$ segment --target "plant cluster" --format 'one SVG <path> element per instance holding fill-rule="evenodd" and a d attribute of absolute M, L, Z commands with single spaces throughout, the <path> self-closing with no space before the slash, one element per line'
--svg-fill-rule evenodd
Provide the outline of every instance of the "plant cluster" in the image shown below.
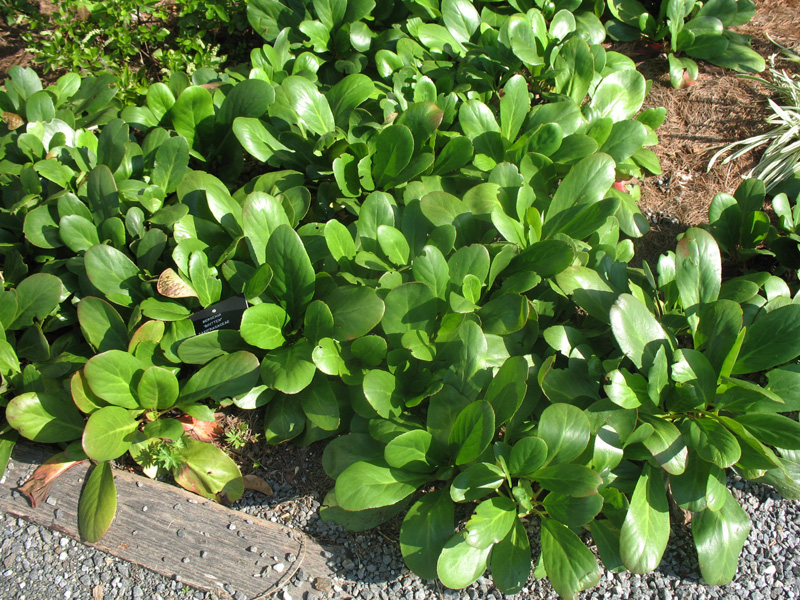
<path fill-rule="evenodd" d="M 680 88 L 693 84 L 698 75 L 698 66 L 694 59 L 700 59 L 722 67 L 742 72 L 759 72 L 765 69 L 765 60 L 750 47 L 750 37 L 733 31 L 731 27 L 748 23 L 756 13 L 754 0 L 662 0 L 658 5 L 658 9 L 649 9 L 637 0 L 607 0 L 607 7 L 612 16 L 605 23 L 609 36 L 617 41 L 633 41 L 643 37 L 665 49 L 668 54 L 670 80 L 673 87 Z"/>
<path fill-rule="evenodd" d="M 146 91 L 149 78 L 169 72 L 192 72 L 206 69 L 219 70 L 229 56 L 220 53 L 222 42 L 234 61 L 244 59 L 248 50 L 240 38 L 248 27 L 245 2 L 182 0 L 165 2 L 158 0 L 101 0 L 82 2 L 71 0 L 55 0 L 52 10 L 44 11 L 25 0 L 14 0 L 15 10 L 6 16 L 6 21 L 23 29 L 22 38 L 46 73 L 67 71 L 95 75 L 106 73 L 114 74 L 122 91 L 127 95 Z"/>
<path fill-rule="evenodd" d="M 731 580 L 750 522 L 724 484 L 727 468 L 800 497 L 800 423 L 780 413 L 797 410 L 800 310 L 786 282 L 768 274 L 751 274 L 723 282 L 721 251 L 742 253 L 764 191 L 751 181 L 733 199 L 741 213 L 735 241 L 724 241 L 716 218 L 709 232 L 694 228 L 653 269 L 632 269 L 633 241 L 648 228 L 636 205 L 639 189 L 623 182 L 660 169 L 652 150 L 665 110 L 641 110 L 648 85 L 631 60 L 602 46 L 606 33 L 595 11 L 576 0 L 540 2 L 249 0 L 248 21 L 265 40 L 245 69 L 178 75 L 150 86 L 139 104 L 119 102 L 115 77 L 66 75 L 46 89 L 31 69 L 13 68 L 0 96 L 5 125 L 0 130 L 0 235 L 4 252 L 0 355 L 6 426 L 0 435 L 0 451 L 7 457 L 17 436 L 66 445 L 62 463 L 89 458 L 97 463 L 81 496 L 80 531 L 90 542 L 101 538 L 113 519 L 117 498 L 109 464 L 127 454 L 152 476 L 169 471 L 179 484 L 215 500 L 236 500 L 244 489 L 237 466 L 217 446 L 187 436 L 187 422 L 212 422 L 219 405 L 263 410 L 266 441 L 308 444 L 330 437 L 322 462 L 336 486 L 326 499 L 322 517 L 358 531 L 404 514 L 399 543 L 409 569 L 455 588 L 469 585 L 490 566 L 497 587 L 508 594 L 520 590 L 530 575 L 546 576 L 565 599 L 598 583 L 601 567 L 580 536 L 588 530 L 607 569 L 646 572 L 657 567 L 669 539 L 671 502 L 692 513 L 692 530 L 705 580 L 716 585 Z M 236 295 L 248 301 L 239 326 L 198 333 L 192 314 Z M 542 553 L 532 557 L 529 534 L 539 535 Z"/>

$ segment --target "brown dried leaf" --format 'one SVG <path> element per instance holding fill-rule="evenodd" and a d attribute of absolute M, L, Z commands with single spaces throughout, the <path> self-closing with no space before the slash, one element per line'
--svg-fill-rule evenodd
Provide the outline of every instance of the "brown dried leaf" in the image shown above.
<path fill-rule="evenodd" d="M 172 269 L 168 268 L 160 274 L 157 284 L 157 290 L 162 295 L 171 298 L 197 297 L 197 294 L 191 286 L 187 283 Z"/>
<path fill-rule="evenodd" d="M 36 508 L 38 504 L 48 498 L 50 489 L 55 479 L 69 469 L 84 460 L 73 461 L 68 459 L 66 452 L 62 452 L 53 456 L 37 468 L 29 479 L 21 486 L 17 489 L 30 501 L 32 507 Z"/>
<path fill-rule="evenodd" d="M 20 116 L 12 112 L 2 111 L 2 119 L 6 124 L 9 130 L 13 131 L 19 128 L 24 124 L 24 120 Z"/>
<path fill-rule="evenodd" d="M 243 476 L 244 488 L 256 491 L 268 496 L 274 495 L 271 486 L 262 478 L 252 474 Z"/>
<path fill-rule="evenodd" d="M 185 432 L 193 439 L 203 442 L 213 442 L 223 434 L 223 427 L 217 422 L 223 416 L 222 413 L 215 413 L 217 421 L 213 422 L 200 421 L 188 415 L 184 415 L 177 418 L 182 424 Z"/>

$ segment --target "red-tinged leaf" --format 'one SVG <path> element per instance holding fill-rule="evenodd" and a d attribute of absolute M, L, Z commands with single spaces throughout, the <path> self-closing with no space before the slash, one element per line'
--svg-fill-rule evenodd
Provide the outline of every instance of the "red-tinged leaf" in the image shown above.
<path fill-rule="evenodd" d="M 182 424 L 185 431 L 191 439 L 204 442 L 213 442 L 223 435 L 223 429 L 218 420 L 222 417 L 222 413 L 216 413 L 215 416 L 217 420 L 214 422 L 201 421 L 188 415 L 184 415 L 177 418 Z"/>
<path fill-rule="evenodd" d="M 271 486 L 262 478 L 251 474 L 243 476 L 243 480 L 244 488 L 247 489 L 256 491 L 268 496 L 274 495 Z"/>
<path fill-rule="evenodd" d="M 38 504 L 48 498 L 50 489 L 56 478 L 65 472 L 70 468 L 84 461 L 82 460 L 69 460 L 65 451 L 53 456 L 37 468 L 29 479 L 21 486 L 17 489 L 30 501 L 32 507 L 36 508 Z"/>

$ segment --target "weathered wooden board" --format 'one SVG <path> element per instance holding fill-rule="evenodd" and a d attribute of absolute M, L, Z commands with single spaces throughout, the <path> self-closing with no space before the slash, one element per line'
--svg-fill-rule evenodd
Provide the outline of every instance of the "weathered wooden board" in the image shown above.
<path fill-rule="evenodd" d="M 108 532 L 94 547 L 168 577 L 180 576 L 184 584 L 226 596 L 223 586 L 227 583 L 250 599 L 267 597 L 289 583 L 300 566 L 308 578 L 328 579 L 332 575 L 324 556 L 325 549 L 300 531 L 232 510 L 179 488 L 119 470 L 114 470 L 119 502 L 115 520 Z M 77 510 L 80 493 L 89 467 L 88 461 L 72 468 L 58 478 L 51 489 L 50 497 L 56 500 L 55 506 L 43 502 L 35 509 L 19 493 L 10 493 L 53 453 L 31 445 L 17 445 L 0 487 L 0 511 L 28 520 L 79 540 Z M 307 579 L 300 588 L 291 587 L 294 598 L 312 587 Z"/>

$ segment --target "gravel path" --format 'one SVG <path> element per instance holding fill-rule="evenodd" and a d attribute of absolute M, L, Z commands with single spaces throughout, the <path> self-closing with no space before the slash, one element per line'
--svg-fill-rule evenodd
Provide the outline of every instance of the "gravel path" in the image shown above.
<path fill-rule="evenodd" d="M 752 519 L 753 529 L 740 559 L 736 580 L 724 587 L 703 586 L 699 580 L 697 561 L 689 532 L 675 528 L 665 558 L 657 571 L 645 576 L 605 573 L 599 586 L 580 595 L 582 599 L 605 599 L 702 600 L 706 599 L 785 600 L 800 598 L 800 503 L 783 500 L 770 488 L 733 480 L 730 487 Z M 213 600 L 219 598 L 245 599 L 230 586 L 223 595 L 190 590 L 178 580 L 171 580 L 78 543 L 53 532 L 3 514 L 0 520 L 0 600 L 116 600 Z M 316 582 L 320 591 L 301 595 L 291 585 L 277 595 L 278 600 L 321 600 L 325 598 L 357 598 L 365 600 L 421 600 L 429 598 L 488 599 L 503 597 L 484 576 L 466 590 L 451 591 L 434 582 L 421 580 L 404 568 L 397 544 L 377 532 L 353 533 L 322 522 L 317 513 L 320 499 L 313 495 L 299 496 L 297 490 L 287 483 L 271 482 L 276 495 L 267 498 L 248 492 L 235 508 L 247 513 L 295 527 L 320 540 L 347 548 L 349 552 L 329 557 L 338 575 L 331 581 Z M 546 581 L 531 579 L 523 592 L 510 598 L 524 600 L 559 598 Z M 296 576 L 305 577 L 301 570 Z"/>

